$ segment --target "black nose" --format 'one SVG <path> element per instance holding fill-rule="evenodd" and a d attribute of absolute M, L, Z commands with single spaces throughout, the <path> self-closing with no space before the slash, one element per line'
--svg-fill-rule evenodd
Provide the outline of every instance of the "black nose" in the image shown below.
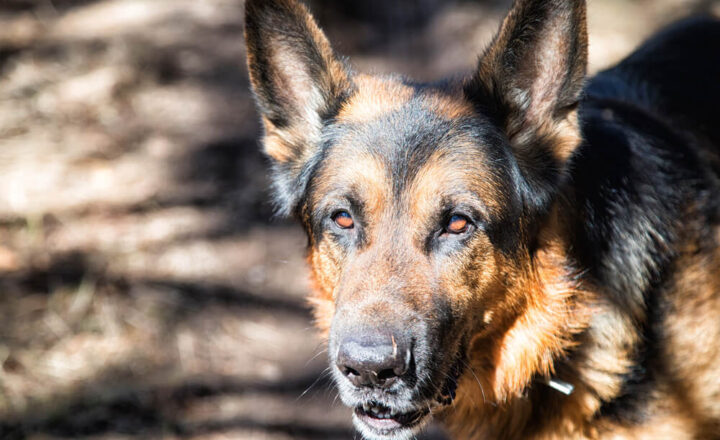
<path fill-rule="evenodd" d="M 407 372 L 410 360 L 409 344 L 403 342 L 392 335 L 378 332 L 365 332 L 344 338 L 340 343 L 336 363 L 340 371 L 356 386 L 376 387 L 380 388 L 389 386 L 398 378 Z"/>

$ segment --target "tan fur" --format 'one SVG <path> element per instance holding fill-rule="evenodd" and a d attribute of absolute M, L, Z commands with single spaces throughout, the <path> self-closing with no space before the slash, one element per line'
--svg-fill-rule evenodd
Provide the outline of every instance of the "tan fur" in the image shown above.
<path fill-rule="evenodd" d="M 386 114 L 401 109 L 414 95 L 414 89 L 392 78 L 382 78 L 364 74 L 358 74 L 353 77 L 353 81 L 356 91 L 343 106 L 338 114 L 337 119 L 342 122 L 361 123 L 367 122 Z M 453 119 L 474 115 L 474 110 L 469 102 L 461 97 L 462 90 L 458 88 L 452 94 L 434 93 L 424 97 L 424 105 L 446 119 Z"/>
<path fill-rule="evenodd" d="M 436 93 L 426 98 L 426 105 L 431 109 L 444 118 L 451 120 L 456 120 L 460 118 L 474 115 L 475 111 L 470 102 L 463 98 L 459 90 L 452 95 Z"/>
<path fill-rule="evenodd" d="M 412 88 L 393 80 L 377 78 L 363 74 L 359 74 L 354 77 L 353 81 L 357 88 L 357 92 L 344 104 L 337 117 L 338 121 L 360 123 L 367 122 L 380 116 L 398 109 L 412 98 L 414 92 Z"/>
<path fill-rule="evenodd" d="M 349 158 L 339 153 L 328 160 L 326 170 L 342 170 L 341 174 L 336 175 L 331 172 L 321 175 L 316 181 L 316 191 L 325 195 L 329 190 L 330 181 L 336 183 L 339 178 L 343 182 L 341 186 L 352 187 L 365 196 L 364 202 L 369 214 L 369 218 L 374 222 L 379 220 L 390 190 L 387 181 L 386 171 L 383 165 L 374 157 L 370 155 Z M 310 302 L 314 307 L 316 323 L 322 334 L 327 335 L 334 312 L 334 302 L 337 292 L 336 287 L 339 283 L 340 273 L 344 264 L 339 247 L 331 240 L 324 240 L 317 246 L 311 242 L 308 258 L 311 269 L 311 282 L 313 294 L 310 298 Z M 310 207 L 314 206 L 311 200 Z"/>
<path fill-rule="evenodd" d="M 720 357 L 720 271 L 720 251 L 709 253 L 703 250 L 703 244 L 694 240 L 687 243 L 676 263 L 677 271 L 672 277 L 665 292 L 669 302 L 672 306 L 664 323 L 667 334 L 667 341 L 662 356 L 669 366 L 668 381 L 674 395 L 679 397 L 684 414 L 695 419 L 698 430 L 706 436 L 720 432 L 720 383 L 717 361 Z"/>
<path fill-rule="evenodd" d="M 468 141 L 467 154 L 464 159 L 465 167 L 459 171 L 453 162 L 444 157 L 446 152 L 435 152 L 429 160 L 429 164 L 420 170 L 410 186 L 407 197 L 409 213 L 416 221 L 424 220 L 436 207 L 438 198 L 445 194 L 460 190 L 464 192 L 468 198 L 473 197 L 482 198 L 483 204 L 489 211 L 498 212 L 502 209 L 505 200 L 502 196 L 501 188 L 493 178 L 479 179 L 475 176 L 492 175 L 492 171 L 480 157 L 475 157 Z M 456 148 L 461 151 L 463 146 L 459 141 Z"/>

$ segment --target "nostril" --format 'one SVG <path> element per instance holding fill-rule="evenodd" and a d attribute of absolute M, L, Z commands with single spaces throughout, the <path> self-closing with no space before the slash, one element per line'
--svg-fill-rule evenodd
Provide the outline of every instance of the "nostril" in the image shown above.
<path fill-rule="evenodd" d="M 341 367 L 341 371 L 344 375 L 349 377 L 360 376 L 360 373 L 356 370 L 347 366 Z"/>
<path fill-rule="evenodd" d="M 343 339 L 338 346 L 335 362 L 339 372 L 344 376 L 354 385 L 358 387 L 388 387 L 395 383 L 407 373 L 411 351 L 407 342 L 403 339 L 397 339 L 391 334 L 383 332 L 364 332 L 359 335 L 354 335 Z"/>
<path fill-rule="evenodd" d="M 393 369 L 384 369 L 377 374 L 378 379 L 382 382 L 394 378 L 398 376 Z"/>

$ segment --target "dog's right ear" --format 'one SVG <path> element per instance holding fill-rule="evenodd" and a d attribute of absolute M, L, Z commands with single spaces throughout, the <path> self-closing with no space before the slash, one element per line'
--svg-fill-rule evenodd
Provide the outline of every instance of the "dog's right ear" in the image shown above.
<path fill-rule="evenodd" d="M 303 179 L 314 155 L 319 151 L 322 125 L 336 113 L 351 90 L 350 74 L 343 62 L 336 57 L 327 39 L 304 6 L 294 0 L 247 0 L 245 6 L 245 33 L 249 74 L 259 110 L 265 127 L 264 149 L 273 162 L 274 183 L 279 211 L 285 215 L 294 210 L 306 184 Z"/>

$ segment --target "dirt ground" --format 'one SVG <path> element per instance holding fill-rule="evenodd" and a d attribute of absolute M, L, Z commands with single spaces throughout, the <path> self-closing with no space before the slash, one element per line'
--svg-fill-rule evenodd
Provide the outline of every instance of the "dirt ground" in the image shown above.
<path fill-rule="evenodd" d="M 90 438 L 95 439 L 358 439 L 326 375 L 326 355 L 312 328 L 304 297 L 307 285 L 303 256 L 304 236 L 293 223 L 273 218 L 267 192 L 266 163 L 258 149 L 259 125 L 248 88 L 242 33 L 242 0 L 0 0 L 0 439 Z M 469 69 L 497 26 L 510 1 L 372 0 L 353 2 L 318 0 L 310 2 L 339 52 L 350 56 L 358 70 L 405 73 L 420 79 L 434 79 Z M 720 0 L 590 0 L 591 67 L 594 71 L 615 62 L 659 26 L 694 12 L 720 12 Z M 437 427 L 421 438 L 438 440 L 445 437 Z"/>

